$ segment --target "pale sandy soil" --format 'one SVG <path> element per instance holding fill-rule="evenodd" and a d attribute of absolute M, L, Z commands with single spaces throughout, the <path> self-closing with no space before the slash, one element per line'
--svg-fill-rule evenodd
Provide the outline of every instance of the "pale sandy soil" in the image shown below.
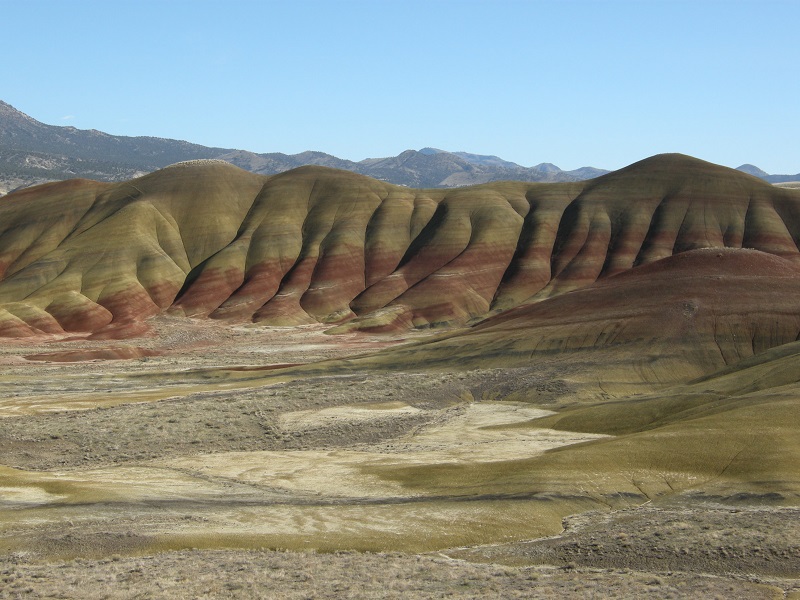
<path fill-rule="evenodd" d="M 534 429 L 522 431 L 495 429 L 491 426 L 520 423 L 552 413 L 519 403 L 486 402 L 442 410 L 425 410 L 397 403 L 388 405 L 344 406 L 320 410 L 322 427 L 373 421 L 392 432 L 393 420 L 432 412 L 431 423 L 386 442 L 364 444 L 347 449 L 283 450 L 197 454 L 97 468 L 44 471 L 3 468 L 4 507 L 9 511 L 0 516 L 0 530 L 28 525 L 35 527 L 76 519 L 72 505 L 88 502 L 95 504 L 91 521 L 105 511 L 104 519 L 116 520 L 113 503 L 152 505 L 169 503 L 179 510 L 207 514 L 200 523 L 177 520 L 147 528 L 150 536 L 206 536 L 209 529 L 224 536 L 259 536 L 274 540 L 299 536 L 330 538 L 329 544 L 347 538 L 357 545 L 380 548 L 380 536 L 396 536 L 402 546 L 413 547 L 422 539 L 453 536 L 453 542 L 478 541 L 505 533 L 506 538 L 537 532 L 540 525 L 533 505 L 518 502 L 450 503 L 437 499 L 409 504 L 412 497 L 426 500 L 428 495 L 369 473 L 373 467 L 497 462 L 530 457 L 562 445 L 586 441 L 600 436 Z M 289 411 L 278 418 L 293 434 L 314 424 L 314 411 Z M 451 522 L 472 523 L 485 533 L 452 528 Z M 492 528 L 482 522 L 487 510 L 494 511 Z M 527 527 L 516 524 L 520 516 L 528 522 Z"/>
<path fill-rule="evenodd" d="M 518 403 L 491 403 L 466 405 L 442 424 L 432 424 L 386 443 L 363 446 L 355 450 L 221 453 L 165 461 L 158 464 L 169 468 L 210 476 L 227 478 L 304 494 L 367 498 L 406 497 L 418 495 L 405 489 L 401 485 L 364 472 L 365 468 L 380 465 L 428 465 L 445 463 L 482 462 L 488 463 L 534 456 L 554 447 L 595 439 L 602 436 L 544 429 L 519 432 L 485 429 L 494 425 L 520 423 L 553 413 Z M 423 413 L 420 409 L 398 403 L 393 405 L 344 406 L 316 411 L 299 411 L 281 415 L 282 424 L 291 431 L 344 421 L 362 424 L 366 421 L 384 421 L 388 425 L 392 418 L 401 415 Z"/>

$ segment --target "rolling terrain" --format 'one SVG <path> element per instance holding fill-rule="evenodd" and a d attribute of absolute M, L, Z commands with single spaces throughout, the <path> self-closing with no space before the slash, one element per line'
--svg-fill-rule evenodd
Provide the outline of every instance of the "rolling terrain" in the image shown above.
<path fill-rule="evenodd" d="M 217 161 L 185 162 L 121 184 L 76 180 L 25 189 L 0 199 L 0 578 L 0 597 L 34 593 L 76 597 L 178 597 L 315 596 L 458 597 L 644 597 L 796 598 L 800 593 L 800 446 L 796 438 L 800 422 L 800 191 L 773 187 L 752 176 L 681 155 L 659 155 L 590 181 L 561 183 L 500 182 L 459 189 L 411 189 L 324 167 L 305 167 L 273 176 L 257 175 Z"/>

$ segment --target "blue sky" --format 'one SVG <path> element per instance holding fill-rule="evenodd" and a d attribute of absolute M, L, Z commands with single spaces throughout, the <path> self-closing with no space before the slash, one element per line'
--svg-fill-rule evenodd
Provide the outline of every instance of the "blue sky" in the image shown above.
<path fill-rule="evenodd" d="M 2 69 L 0 98 L 44 123 L 97 129 L 119 135 L 150 135 L 260 152 L 318 150 L 353 160 L 390 155 L 427 146 L 494 155 L 528 166 L 547 161 L 567 170 L 587 165 L 615 169 L 660 152 L 681 152 L 731 167 L 750 162 L 773 174 L 800 172 L 800 2 L 794 0 L 596 1 L 427 0 L 251 1 L 0 0 Z"/>

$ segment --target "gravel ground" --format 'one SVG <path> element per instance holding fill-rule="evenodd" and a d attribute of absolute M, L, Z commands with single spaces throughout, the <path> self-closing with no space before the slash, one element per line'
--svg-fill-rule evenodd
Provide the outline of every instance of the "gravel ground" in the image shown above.
<path fill-rule="evenodd" d="M 455 551 L 452 556 L 477 560 L 505 562 L 509 564 L 575 566 L 608 569 L 630 568 L 639 570 L 697 572 L 721 576 L 786 578 L 800 580 L 800 510 L 795 508 L 717 506 L 688 497 L 680 497 L 670 500 L 664 508 L 650 505 L 607 513 L 585 513 L 564 519 L 565 530 L 562 535 L 547 539 Z"/>
<path fill-rule="evenodd" d="M 784 589 L 776 582 L 766 583 L 679 573 L 648 573 L 625 569 L 606 569 L 515 567 L 471 563 L 420 555 L 338 553 L 326 554 L 262 551 L 182 551 L 142 557 L 113 557 L 98 561 L 79 560 L 51 563 L 29 562 L 13 557 L 0 560 L 0 598 L 76 598 L 85 599 L 169 598 L 178 600 L 193 598 L 281 598 L 289 599 L 392 598 L 543 598 L 716 598 L 728 600 L 746 600 L 784 598 Z"/>

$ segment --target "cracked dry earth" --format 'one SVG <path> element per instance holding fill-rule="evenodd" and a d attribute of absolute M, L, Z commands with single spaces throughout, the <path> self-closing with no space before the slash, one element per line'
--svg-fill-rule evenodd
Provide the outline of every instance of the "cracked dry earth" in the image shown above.
<path fill-rule="evenodd" d="M 563 498 L 507 494 L 454 497 L 425 492 L 385 473 L 468 464 L 500 464 L 602 436 L 516 426 L 549 414 L 568 400 L 572 385 L 564 371 L 515 369 L 513 381 L 541 390 L 539 405 L 496 400 L 498 369 L 443 373 L 429 372 L 348 373 L 259 379 L 273 365 L 298 364 L 372 351 L 407 340 L 362 336 L 327 337 L 318 326 L 289 329 L 234 328 L 159 318 L 154 321 L 155 336 L 121 343 L 148 351 L 136 359 L 61 362 L 79 351 L 90 358 L 110 343 L 53 340 L 46 344 L 3 343 L 0 358 L 0 597 L 126 598 L 135 597 L 306 598 L 553 597 L 768 598 L 799 597 L 800 529 L 796 508 L 721 505 L 716 499 L 676 497 L 666 504 L 578 514 L 554 528 Z M 572 513 L 593 508 L 577 503 Z"/>

